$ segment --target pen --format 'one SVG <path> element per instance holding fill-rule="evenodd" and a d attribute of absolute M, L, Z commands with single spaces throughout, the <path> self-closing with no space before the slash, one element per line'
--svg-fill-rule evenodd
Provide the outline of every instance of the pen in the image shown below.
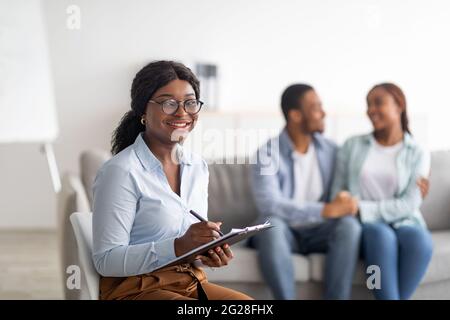
<path fill-rule="evenodd" d="M 199 214 L 192 210 L 188 211 L 199 220 L 204 222 L 208 221 L 206 220 L 201 216 Z M 224 236 L 224 235 L 219 229 L 218 234 L 219 232 L 220 236 Z"/>

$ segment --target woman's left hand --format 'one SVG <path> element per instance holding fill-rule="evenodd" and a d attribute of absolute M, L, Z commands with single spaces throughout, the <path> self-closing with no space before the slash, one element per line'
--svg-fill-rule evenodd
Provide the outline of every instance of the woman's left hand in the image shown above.
<path fill-rule="evenodd" d="M 428 195 L 429 189 L 429 179 L 425 178 L 421 177 L 423 178 L 419 178 L 416 183 L 419 187 L 423 199 Z"/>
<path fill-rule="evenodd" d="M 211 248 L 208 252 L 210 256 L 202 256 L 204 255 L 197 256 L 197 259 L 200 259 L 203 264 L 204 265 L 210 267 L 220 267 L 228 265 L 229 261 L 233 258 L 233 254 L 229 245 L 227 244 L 226 244 L 221 247 L 216 247 L 213 251 Z"/>

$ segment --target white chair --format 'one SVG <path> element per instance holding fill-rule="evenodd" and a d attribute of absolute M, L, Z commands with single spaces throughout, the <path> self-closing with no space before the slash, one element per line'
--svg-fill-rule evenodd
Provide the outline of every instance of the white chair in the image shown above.
<path fill-rule="evenodd" d="M 70 219 L 74 232 L 78 248 L 79 266 L 81 270 L 81 299 L 88 300 L 98 300 L 99 296 L 99 275 L 94 266 L 92 258 L 92 212 L 84 213 L 76 212 L 70 215 Z"/>
<path fill-rule="evenodd" d="M 63 282 L 64 295 L 66 300 L 81 300 L 81 290 L 71 290 L 66 283 L 67 273 L 67 268 L 72 265 L 79 265 L 79 261 L 77 249 L 77 245 L 73 229 L 70 220 L 70 215 L 74 212 L 89 212 L 91 211 L 89 202 L 83 185 L 80 178 L 76 175 L 71 173 L 66 173 L 63 177 L 61 190 L 58 195 L 58 239 L 61 263 L 61 270 Z"/>

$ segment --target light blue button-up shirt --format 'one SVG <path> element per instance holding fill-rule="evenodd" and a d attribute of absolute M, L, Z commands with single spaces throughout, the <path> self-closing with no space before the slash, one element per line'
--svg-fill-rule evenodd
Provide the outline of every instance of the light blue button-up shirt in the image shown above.
<path fill-rule="evenodd" d="M 160 162 L 152 153 L 144 141 L 141 133 L 132 145 L 123 150 L 104 164 L 97 174 L 93 188 L 93 261 L 98 272 L 104 276 L 122 277 L 148 273 L 175 258 L 174 240 L 184 234 L 190 225 L 199 221 L 188 212 L 192 209 L 207 219 L 208 181 L 209 177 L 207 165 L 200 157 L 189 152 L 181 146 L 177 146 L 181 175 L 180 197 L 171 189 Z"/>
<path fill-rule="evenodd" d="M 403 146 L 397 156 L 398 190 L 392 199 L 386 199 L 379 201 L 372 201 L 365 199 L 360 199 L 359 204 L 360 217 L 363 223 L 384 222 L 390 224 L 395 228 L 407 225 L 417 225 L 426 227 L 420 208 L 422 201 L 420 190 L 416 183 L 418 178 L 423 177 L 428 177 L 430 168 L 430 154 L 418 145 L 411 135 L 404 133 Z M 349 138 L 339 150 L 336 168 L 331 194 L 335 196 L 339 191 L 346 190 L 355 196 L 360 197 L 360 177 L 361 171 L 370 149 L 374 142 L 373 133 Z"/>
<path fill-rule="evenodd" d="M 312 142 L 314 145 L 321 175 L 323 188 L 323 194 L 318 201 L 309 201 L 305 203 L 300 203 L 293 198 L 295 187 L 294 163 L 293 156 L 295 149 L 285 127 L 279 136 L 272 138 L 258 150 L 256 155 L 257 163 L 253 166 L 250 177 L 252 191 L 259 214 L 259 221 L 263 221 L 272 216 L 279 217 L 292 225 L 296 226 L 301 225 L 305 226 L 319 223 L 324 221 L 321 215 L 325 202 L 330 200 L 330 192 L 337 150 L 336 144 L 317 133 L 313 135 Z M 267 167 L 271 169 L 266 171 Z"/>

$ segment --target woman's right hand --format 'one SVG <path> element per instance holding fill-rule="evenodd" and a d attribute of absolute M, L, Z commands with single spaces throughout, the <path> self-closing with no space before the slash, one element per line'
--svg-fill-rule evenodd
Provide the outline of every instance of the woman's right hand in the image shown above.
<path fill-rule="evenodd" d="M 182 255 L 186 253 L 199 246 L 214 240 L 220 237 L 219 233 L 222 222 L 216 222 L 206 221 L 193 224 L 188 228 L 184 235 L 179 238 L 175 239 L 175 254 L 177 257 Z"/>

